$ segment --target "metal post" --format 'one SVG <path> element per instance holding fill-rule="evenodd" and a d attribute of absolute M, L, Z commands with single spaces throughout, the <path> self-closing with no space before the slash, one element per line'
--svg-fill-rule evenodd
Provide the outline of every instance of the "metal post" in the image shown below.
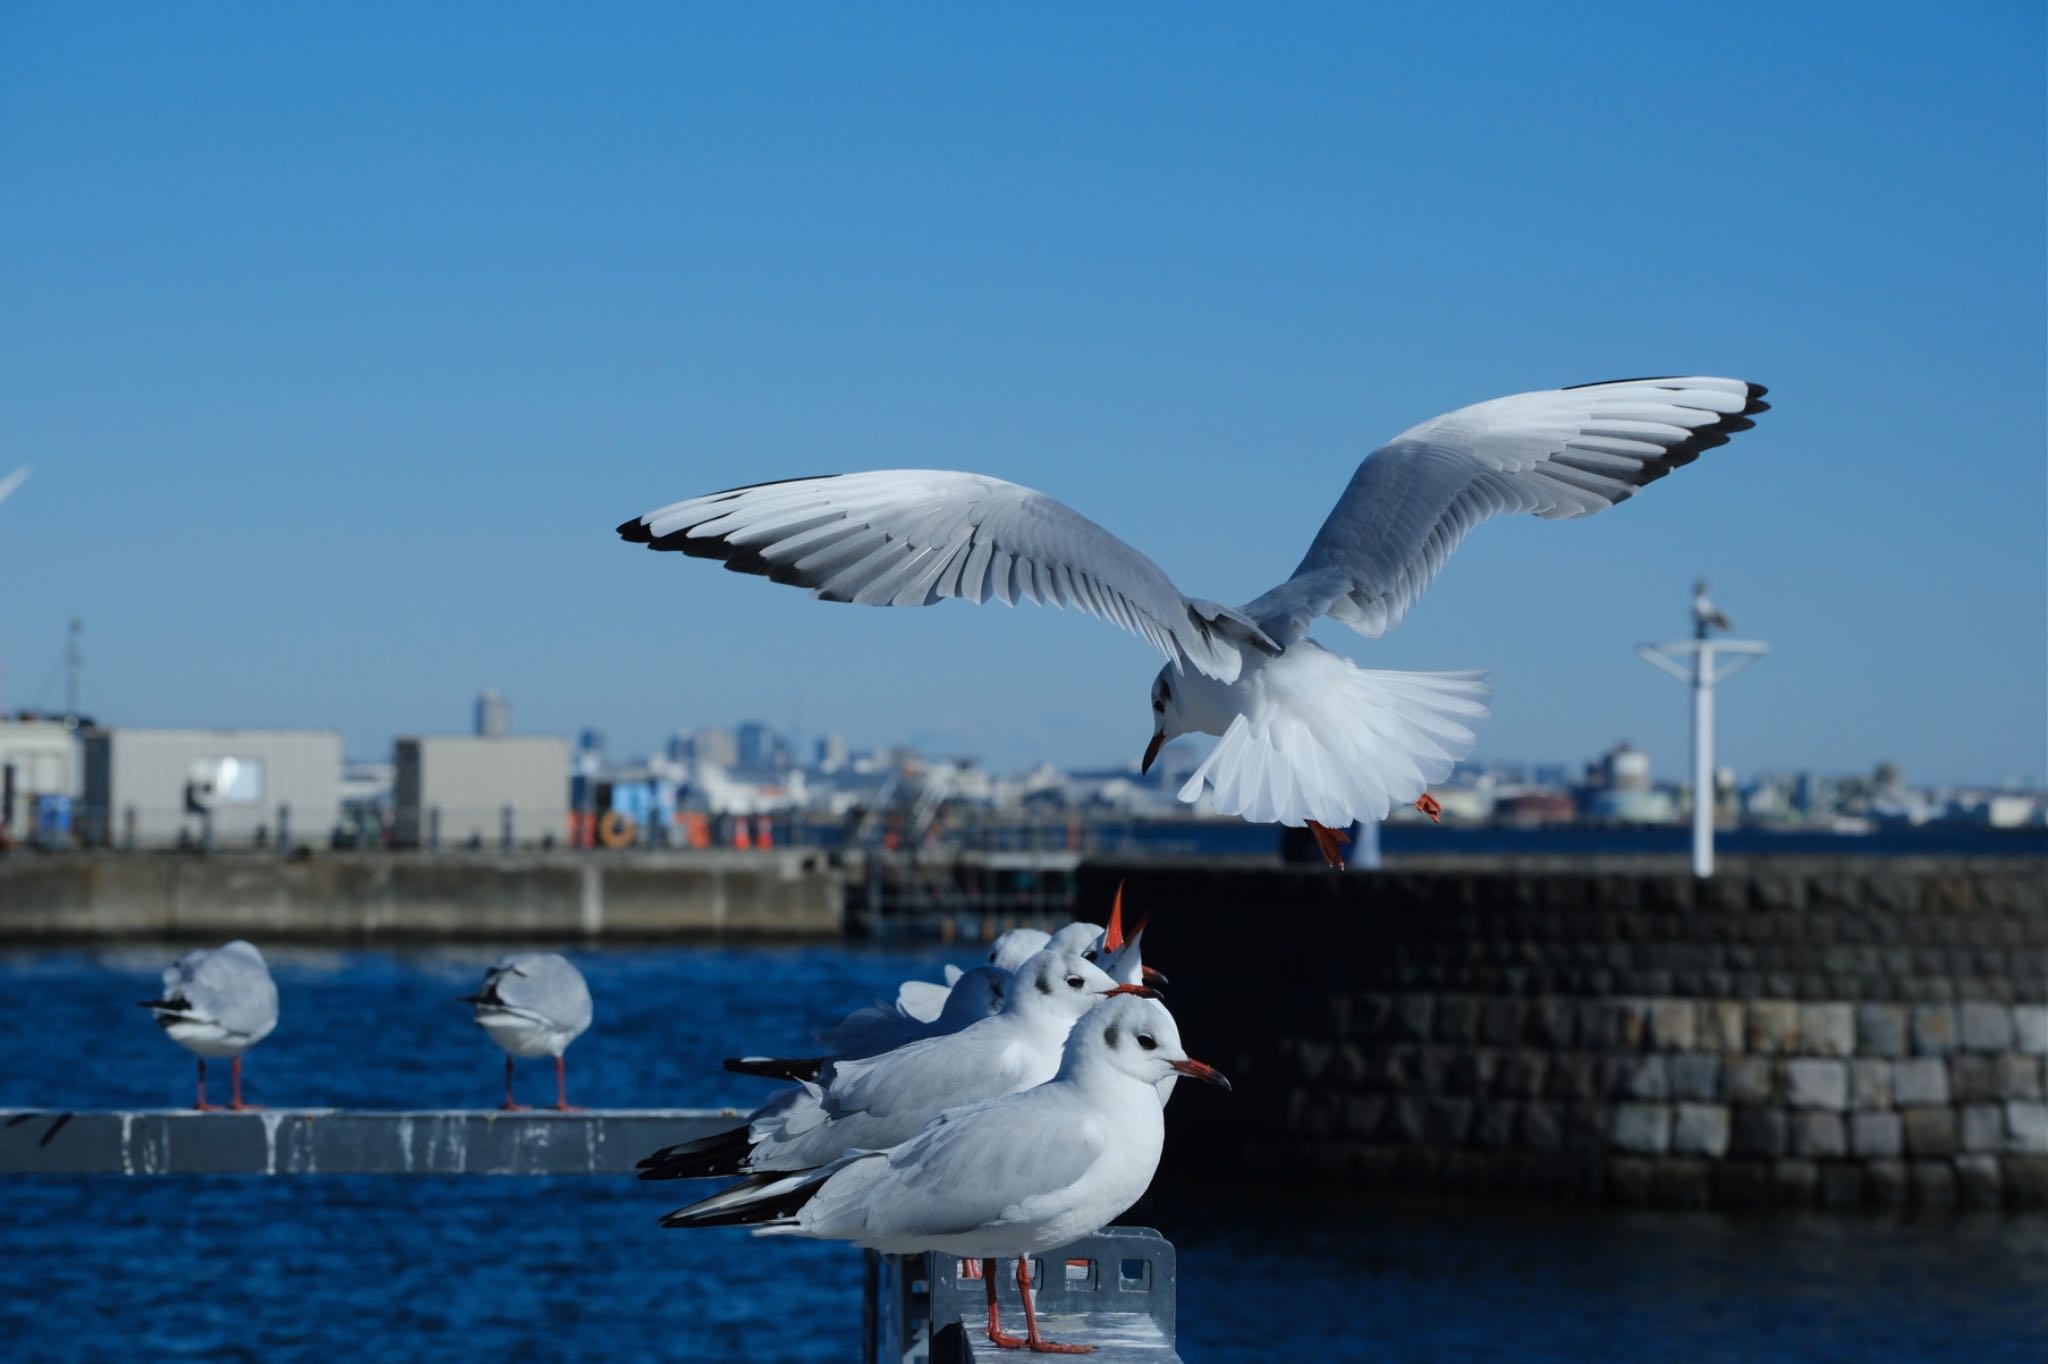
<path fill-rule="evenodd" d="M 1675 678 L 1690 684 L 1692 691 L 1693 787 L 1692 836 L 1692 867 L 1696 878 L 1711 878 L 1714 869 L 1713 848 L 1715 805 L 1713 693 L 1716 685 L 1766 653 L 1769 647 L 1763 642 L 1710 638 L 1708 624 L 1695 608 L 1700 623 L 1695 639 L 1637 646 L 1638 655 Z M 1715 614 L 1713 628 L 1727 628 L 1725 618 Z"/>
<path fill-rule="evenodd" d="M 276 846 L 279 852 L 288 856 L 292 849 L 290 822 L 290 810 L 288 802 L 278 807 Z"/>
<path fill-rule="evenodd" d="M 1703 879 L 1712 877 L 1715 803 L 1713 764 L 1713 645 L 1703 642 L 1694 653 L 1692 689 L 1693 697 L 1693 765 L 1694 787 L 1692 822 L 1692 863 L 1695 876 Z"/>
<path fill-rule="evenodd" d="M 503 851 L 508 853 L 513 851 L 515 845 L 514 830 L 514 810 L 512 805 L 506 804 L 501 809 L 501 846 Z"/>
<path fill-rule="evenodd" d="M 437 804 L 429 807 L 428 812 L 426 845 L 429 852 L 438 852 L 440 843 L 441 815 L 440 808 Z"/>

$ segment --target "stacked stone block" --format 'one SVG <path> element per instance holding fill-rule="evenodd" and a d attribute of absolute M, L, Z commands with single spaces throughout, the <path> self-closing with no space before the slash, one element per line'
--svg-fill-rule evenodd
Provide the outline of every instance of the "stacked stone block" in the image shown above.
<path fill-rule="evenodd" d="M 1311 1167 L 1356 1182 L 1546 1189 L 1621 1200 L 1683 1204 L 2048 1203 L 2048 1006 L 1979 1001 L 1915 1005 L 1792 1000 L 1489 998 L 1460 994 L 1368 991 L 1329 996 L 1320 1008 L 1318 1034 L 1282 1039 L 1278 1058 L 1291 1079 L 1284 1133 L 1315 1148 Z"/>

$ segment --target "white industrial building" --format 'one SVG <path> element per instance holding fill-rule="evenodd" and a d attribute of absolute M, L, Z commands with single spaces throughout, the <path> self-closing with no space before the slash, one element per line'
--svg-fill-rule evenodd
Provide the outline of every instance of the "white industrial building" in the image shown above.
<path fill-rule="evenodd" d="M 67 803 L 78 794 L 79 764 L 75 730 L 61 721 L 31 720 L 0 720 L 0 839 L 16 842 L 37 841 L 45 823 L 68 823 L 68 810 L 63 821 L 56 820 L 52 802 Z"/>
<path fill-rule="evenodd" d="M 493 847 L 564 842 L 568 831 L 570 764 L 568 740 L 558 736 L 411 736 L 395 742 L 395 841 L 399 847 Z"/>
<path fill-rule="evenodd" d="M 220 847 L 326 844 L 338 819 L 343 747 L 338 732 L 322 730 L 161 729 L 117 728 L 85 732 L 83 797 L 77 823 L 86 842 L 103 846 L 162 847 L 211 843 Z"/>

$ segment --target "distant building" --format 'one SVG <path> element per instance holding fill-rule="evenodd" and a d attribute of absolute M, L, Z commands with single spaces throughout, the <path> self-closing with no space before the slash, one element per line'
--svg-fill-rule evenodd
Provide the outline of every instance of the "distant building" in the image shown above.
<path fill-rule="evenodd" d="M 72 802 L 79 789 L 80 764 L 76 734 L 70 724 L 47 720 L 0 720 L 0 842 L 30 842 L 61 843 L 68 840 L 73 818 Z"/>
<path fill-rule="evenodd" d="M 706 726 L 679 737 L 678 750 L 674 755 L 678 762 L 708 765 L 729 770 L 739 765 L 739 746 L 736 736 L 729 730 L 716 726 Z"/>
<path fill-rule="evenodd" d="M 394 842 L 401 847 L 498 847 L 508 842 L 522 847 L 563 841 L 569 828 L 570 758 L 567 741 L 557 736 L 410 736 L 395 741 Z"/>
<path fill-rule="evenodd" d="M 828 733 L 815 742 L 815 767 L 824 772 L 835 772 L 847 766 L 849 759 L 849 749 L 844 737 L 836 733 Z"/>
<path fill-rule="evenodd" d="M 220 847 L 276 843 L 283 834 L 293 845 L 327 841 L 339 813 L 342 755 L 340 735 L 325 730 L 146 729 L 115 728 L 84 733 L 84 780 L 79 825 L 84 841 L 97 845 L 157 847 L 200 844 L 210 837 Z"/>
<path fill-rule="evenodd" d="M 509 702 L 498 691 L 486 689 L 479 696 L 475 704 L 474 734 L 483 737 L 505 737 L 511 733 L 511 719 Z"/>

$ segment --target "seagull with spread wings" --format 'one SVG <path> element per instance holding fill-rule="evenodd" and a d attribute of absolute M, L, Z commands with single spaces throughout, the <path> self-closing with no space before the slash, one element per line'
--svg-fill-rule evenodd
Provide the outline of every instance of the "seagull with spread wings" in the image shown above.
<path fill-rule="evenodd" d="M 1326 615 L 1372 638 L 1396 626 L 1468 531 L 1491 517 L 1526 512 L 1553 519 L 1584 516 L 1613 505 L 1754 424 L 1765 388 L 1727 377 L 1675 377 L 1623 380 L 1515 395 L 1460 409 L 1409 429 L 1364 459 L 1290 578 L 1239 608 L 1188 596 L 1149 558 L 1074 510 L 1041 493 L 980 473 L 896 469 L 758 484 L 672 503 L 619 526 L 625 540 L 724 562 L 727 568 L 811 589 L 821 600 L 916 607 L 951 598 L 1069 604 L 1139 634 L 1169 659 L 1152 684 L 1153 732 L 1143 767 L 1171 737 L 1200 731 L 1220 740 L 1177 794 L 1253 821 L 1309 827 L 1331 864 L 1340 865 L 1341 830 L 1410 802 L 1434 818 L 1439 808 L 1428 792 L 1469 751 L 1491 695 L 1482 672 L 1399 672 L 1362 669 L 1309 639 L 1311 624 Z"/>

